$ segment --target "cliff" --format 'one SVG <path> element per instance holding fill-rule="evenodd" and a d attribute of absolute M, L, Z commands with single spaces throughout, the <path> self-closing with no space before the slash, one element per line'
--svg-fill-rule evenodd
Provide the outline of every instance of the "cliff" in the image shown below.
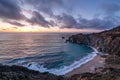
<path fill-rule="evenodd" d="M 99 73 L 95 72 L 97 73 L 86 73 L 75 75 L 74 74 L 71 78 L 71 80 L 83 80 L 81 79 L 88 80 L 120 80 L 120 26 L 119 26 L 115 28 L 112 28 L 114 29 L 104 31 L 99 33 L 86 34 L 82 34 L 72 35 L 71 38 L 70 36 L 68 41 L 73 43 L 82 44 L 88 45 L 94 47 L 99 51 L 103 53 L 105 53 L 110 54 L 106 57 L 105 62 L 105 68 L 99 69 L 98 67 L 98 71 L 100 71 Z"/>
<path fill-rule="evenodd" d="M 120 56 L 120 26 L 117 27 L 110 30 L 105 31 L 98 33 L 87 34 L 83 34 L 71 35 L 73 36 L 69 37 L 69 41 L 75 43 L 81 44 L 85 44 L 91 46 L 92 46 L 98 49 L 98 51 L 105 53 L 111 54 L 115 55 Z"/>

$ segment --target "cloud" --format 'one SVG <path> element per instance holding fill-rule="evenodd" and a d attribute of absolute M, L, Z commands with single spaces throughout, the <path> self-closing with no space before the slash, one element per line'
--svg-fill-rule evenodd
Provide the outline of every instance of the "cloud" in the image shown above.
<path fill-rule="evenodd" d="M 4 21 L 12 25 L 19 26 L 19 27 L 26 26 L 23 24 L 15 21 L 11 21 L 7 20 L 9 21 Z"/>
<path fill-rule="evenodd" d="M 63 14 L 61 15 L 55 16 L 55 18 L 56 18 L 58 22 L 57 23 L 61 24 L 61 28 L 70 28 L 74 27 L 77 23 L 77 22 L 74 18 L 73 16 L 65 14 Z"/>
<path fill-rule="evenodd" d="M 63 2 L 62 0 L 23 0 L 23 1 L 31 6 L 31 5 L 36 9 L 41 12 L 42 12 L 51 16 L 53 15 L 53 10 L 56 8 L 62 7 L 64 3 Z"/>
<path fill-rule="evenodd" d="M 90 28 L 104 30 L 102 29 L 107 29 L 113 27 L 114 27 L 115 24 L 111 21 L 107 19 L 103 18 L 105 19 L 94 18 L 90 20 L 84 19 L 80 19 L 79 22 L 80 26 L 82 26 L 84 28 Z"/>
<path fill-rule="evenodd" d="M 0 0 L 0 18 L 4 21 L 12 25 L 21 26 L 26 26 L 18 21 L 21 20 L 23 20 L 31 24 L 32 25 L 40 25 L 40 26 L 48 28 L 52 26 L 52 27 L 57 26 L 61 28 L 68 28 L 85 29 L 102 29 L 100 30 L 111 28 L 119 24 L 120 24 L 120 17 L 115 15 L 116 13 L 120 11 L 120 5 L 116 4 L 104 4 L 102 8 L 106 15 L 103 15 L 102 19 L 97 17 L 89 20 L 85 18 L 81 17 L 78 18 L 72 17 L 76 15 L 70 15 L 70 13 L 64 11 L 65 6 L 65 2 L 64 4 L 63 0 Z M 20 7 L 23 5 L 30 5 L 29 6 L 28 10 L 30 7 L 31 9 L 32 14 L 29 15 L 33 16 L 30 18 L 26 18 L 24 15 L 30 16 L 26 14 L 23 15 L 22 12 L 22 8 L 24 7 Z M 60 9 L 58 8 L 62 8 L 62 14 L 60 13 Z M 47 22 L 46 17 L 50 18 L 49 22 L 48 20 Z M 18 1 L 22 4 L 18 5 L 18 3 L 15 1 Z M 57 12 L 55 15 L 55 13 L 53 13 L 57 11 L 58 11 L 58 15 Z M 46 14 L 50 16 L 51 17 L 46 16 Z M 24 8 L 25 9 L 27 9 L 27 8 L 28 6 Z M 70 3 L 66 3 L 67 5 Z M 70 0 L 66 1 L 69 2 L 69 1 Z M 72 7 L 71 5 L 70 9 Z M 15 21 L 15 20 L 19 20 L 17 21 Z"/>
<path fill-rule="evenodd" d="M 119 25 L 119 20 L 120 18 L 116 17 L 114 14 L 120 10 L 120 6 L 116 4 L 111 3 L 113 4 L 108 3 L 110 4 L 106 4 L 102 5 L 102 8 L 106 14 L 102 19 L 100 18 L 96 18 L 98 17 L 89 20 L 85 18 L 80 17 L 79 19 L 74 18 L 71 14 L 70 16 L 70 13 L 65 13 L 57 15 L 56 15 L 53 13 L 54 9 L 57 10 L 55 9 L 59 10 L 58 6 L 59 7 L 63 8 L 62 9 L 66 6 L 63 6 L 66 4 L 62 1 L 64 0 L 36 0 L 38 1 L 32 0 L 26 0 L 28 4 L 33 5 L 35 9 L 36 9 L 40 12 L 46 13 L 47 14 L 51 16 L 52 15 L 51 19 L 52 18 L 53 18 L 56 20 L 49 22 L 44 19 L 42 20 L 40 19 L 42 23 L 40 23 L 40 20 L 39 22 L 33 18 L 34 21 L 31 22 L 36 22 L 36 24 L 43 24 L 41 25 L 43 26 L 47 26 L 48 28 L 48 25 L 52 25 L 54 28 L 54 25 L 56 25 L 60 27 L 61 28 L 71 28 L 84 29 L 88 28 L 87 29 L 93 28 L 91 29 L 102 29 L 100 30 L 111 28 L 117 25 L 118 23 Z M 69 4 L 68 2 L 67 4 Z M 112 14 L 112 18 L 111 16 Z"/>
<path fill-rule="evenodd" d="M 24 18 L 24 17 L 21 13 L 21 9 L 14 1 L 10 0 L 0 0 L 0 17 L 3 19 L 10 19 L 19 20 Z"/>
<path fill-rule="evenodd" d="M 8 29 L 2 29 L 4 31 Z"/>
<path fill-rule="evenodd" d="M 39 12 L 34 11 L 32 14 L 32 18 L 27 20 L 30 24 L 35 25 L 39 25 L 43 27 L 49 27 L 51 24 L 46 20 L 45 19 Z"/>
<path fill-rule="evenodd" d="M 18 27 L 17 27 L 13 27 L 11 28 L 18 29 Z"/>
<path fill-rule="evenodd" d="M 114 3 L 110 4 L 111 3 L 107 4 L 104 4 L 102 7 L 106 14 L 109 15 L 115 15 L 116 12 L 120 11 L 120 5 Z"/>
<path fill-rule="evenodd" d="M 82 17 L 82 16 L 77 19 L 75 18 L 71 15 L 68 14 L 70 13 L 59 15 L 60 16 L 55 16 L 55 18 L 58 22 L 59 24 L 60 22 L 60 28 L 69 28 L 84 29 L 96 29 L 101 30 L 113 28 L 115 26 L 120 25 L 120 16 L 117 16 L 116 13 L 120 11 L 120 5 L 114 3 L 110 4 L 111 3 L 102 5 L 102 9 L 105 14 L 104 13 L 104 17 L 100 18 L 98 17 L 94 17 L 91 19 L 87 19 Z"/>
<path fill-rule="evenodd" d="M 104 17 L 103 19 L 95 18 L 89 20 L 81 17 L 78 18 L 80 19 L 76 19 L 72 16 L 67 14 L 64 14 L 60 16 L 55 16 L 55 17 L 58 22 L 56 23 L 60 23 L 57 25 L 61 24 L 60 27 L 61 28 L 69 28 L 84 29 L 98 29 L 102 30 L 111 28 L 117 25 L 115 22 L 119 20 L 120 18 L 115 20 L 114 22 L 113 19 L 113 18 Z"/>
<path fill-rule="evenodd" d="M 45 19 L 42 15 L 35 11 L 33 12 L 32 17 L 31 19 L 26 18 L 21 12 L 22 11 L 20 6 L 18 6 L 17 2 L 14 1 L 16 0 L 0 0 L 0 16 L 4 23 L 5 22 L 6 22 L 12 25 L 21 26 L 26 26 L 23 24 L 12 20 L 23 20 L 30 23 L 34 25 L 40 25 L 44 27 L 49 27 L 49 26 L 53 24 L 51 23 L 46 20 Z M 42 2 L 44 2 L 43 0 Z"/>

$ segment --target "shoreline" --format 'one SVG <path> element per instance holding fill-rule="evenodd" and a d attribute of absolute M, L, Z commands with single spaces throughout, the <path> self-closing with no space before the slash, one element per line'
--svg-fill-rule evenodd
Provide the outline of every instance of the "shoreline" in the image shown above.
<path fill-rule="evenodd" d="M 73 75 L 82 73 L 89 72 L 94 73 L 95 69 L 96 68 L 100 67 L 104 67 L 104 62 L 105 64 L 104 59 L 105 58 L 103 58 L 99 55 L 98 55 L 93 58 L 93 59 L 86 63 L 75 69 L 70 72 L 67 73 L 63 76 L 70 77 Z"/>

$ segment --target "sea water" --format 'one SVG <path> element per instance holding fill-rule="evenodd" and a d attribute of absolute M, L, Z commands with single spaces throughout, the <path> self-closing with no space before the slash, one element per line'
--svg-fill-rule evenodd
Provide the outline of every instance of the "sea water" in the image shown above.
<path fill-rule="evenodd" d="M 97 52 L 95 49 L 90 47 L 86 45 L 82 45 L 70 43 L 66 43 L 66 39 L 70 36 L 76 33 L 0 33 L 0 61 L 2 64 L 13 65 L 17 65 L 24 66 L 30 69 L 35 70 L 42 72 L 49 72 L 58 75 L 63 75 L 71 71 L 76 68 L 77 68 L 91 60 L 96 56 L 96 52 Z M 61 38 L 64 37 L 65 37 L 65 39 Z"/>

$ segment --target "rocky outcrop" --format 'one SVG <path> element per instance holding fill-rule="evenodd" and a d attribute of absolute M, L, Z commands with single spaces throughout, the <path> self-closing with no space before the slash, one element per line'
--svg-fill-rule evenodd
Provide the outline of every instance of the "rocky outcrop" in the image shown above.
<path fill-rule="evenodd" d="M 115 28 L 110 30 L 101 32 L 99 33 L 86 34 L 82 34 L 72 35 L 73 36 L 69 37 L 69 41 L 74 43 L 83 44 L 89 45 L 94 47 L 98 49 L 100 51 L 104 53 L 112 54 L 120 56 L 120 26 L 119 26 Z"/>
<path fill-rule="evenodd" d="M 66 79 L 61 76 L 57 76 L 46 72 L 45 73 L 41 73 L 37 71 L 27 69 L 27 68 L 20 66 L 12 66 L 0 65 L 0 80 L 64 80 Z"/>
<path fill-rule="evenodd" d="M 63 76 L 58 76 L 51 74 L 47 72 L 43 73 L 37 72 L 39 71 L 30 70 L 24 67 L 20 66 L 14 66 L 0 65 L 0 80 L 117 80 L 119 78 L 120 74 L 120 69 L 106 68 L 97 68 L 95 73 L 87 73 L 77 74 L 70 77 L 67 77 L 67 78 Z"/>

